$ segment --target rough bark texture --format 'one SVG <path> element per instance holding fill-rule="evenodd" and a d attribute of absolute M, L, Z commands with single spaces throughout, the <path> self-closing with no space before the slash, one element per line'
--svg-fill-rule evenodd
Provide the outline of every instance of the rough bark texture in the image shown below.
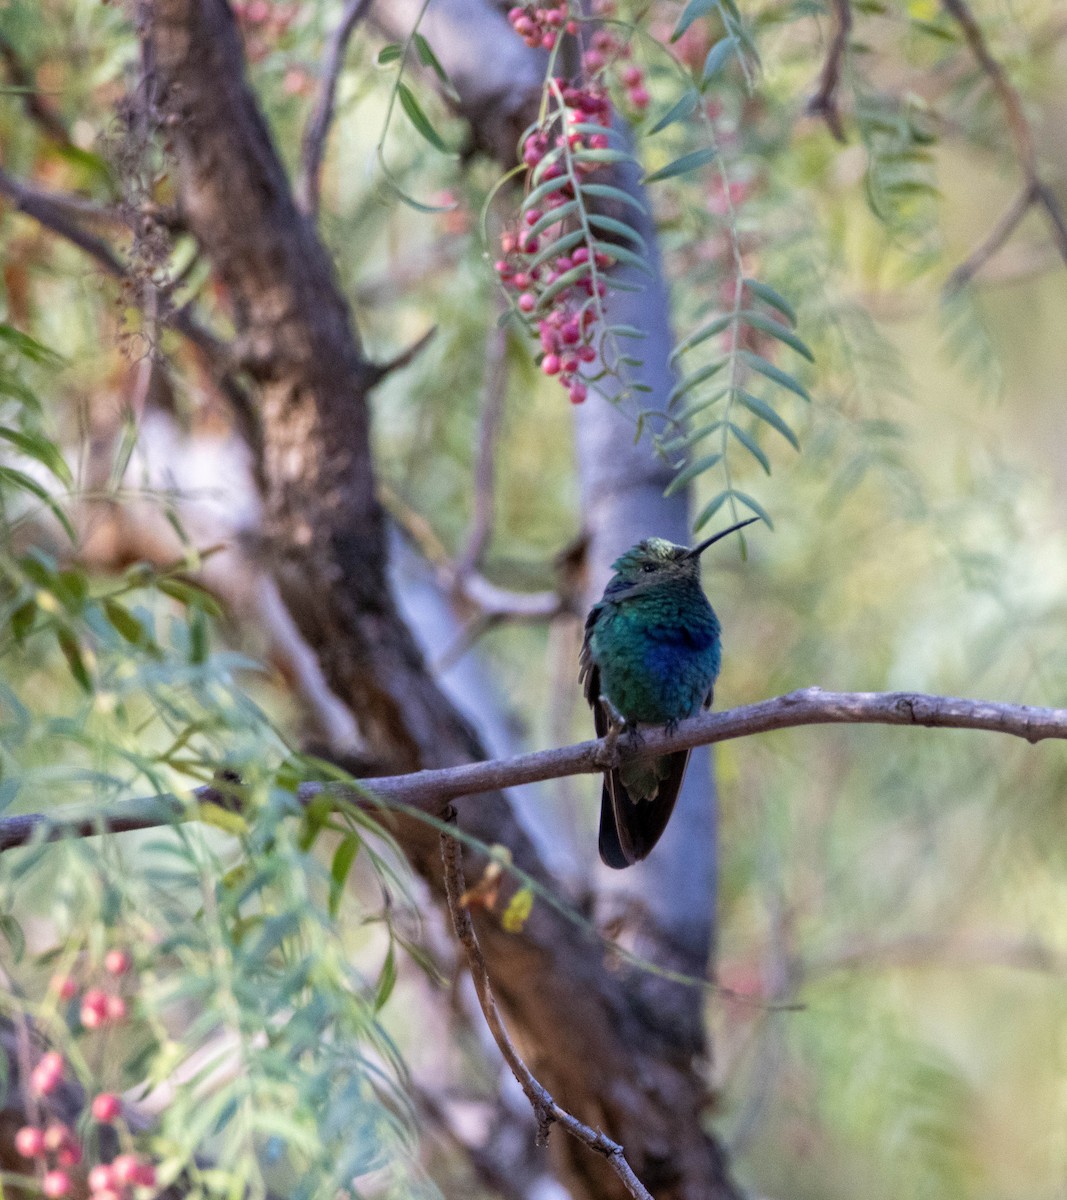
<path fill-rule="evenodd" d="M 150 81 L 178 162 L 183 209 L 231 298 L 246 368 L 259 387 L 258 467 L 264 494 L 264 554 L 297 625 L 318 656 L 332 689 L 356 717 L 370 753 L 401 770 L 447 765 L 482 757 L 477 737 L 432 680 L 387 590 L 385 529 L 374 489 L 366 399 L 377 372 L 365 358 L 324 249 L 297 205 L 263 119 L 244 80 L 240 45 L 232 15 L 222 0 L 155 0 L 142 13 Z M 505 935 L 493 919 L 478 925 L 497 992 L 505 1005 L 518 1043 L 559 1103 L 621 1142 L 638 1174 L 657 1196 L 692 1200 L 733 1195 L 719 1150 L 703 1130 L 704 1083 L 691 1066 L 692 1040 L 659 1019 L 574 926 L 540 903 L 521 936 Z M 471 807 L 466 829 L 486 841 L 506 844 L 523 869 L 552 884 L 532 845 L 502 798 Z M 597 1157 L 556 1135 L 552 1138 L 575 1196 L 619 1197 L 620 1185 Z M 436 834 L 410 821 L 399 831 L 415 867 L 440 888 Z"/>

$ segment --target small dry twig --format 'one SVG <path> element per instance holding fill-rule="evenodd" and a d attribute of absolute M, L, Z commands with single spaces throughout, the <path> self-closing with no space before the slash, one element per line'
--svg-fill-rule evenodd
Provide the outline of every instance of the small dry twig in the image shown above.
<path fill-rule="evenodd" d="M 485 962 L 469 911 L 461 902 L 466 889 L 463 873 L 460 844 L 450 833 L 441 832 L 441 851 L 448 904 L 456 935 L 464 949 L 477 996 L 488 1027 L 505 1060 L 530 1103 L 537 1121 L 539 1142 L 546 1143 L 552 1123 L 557 1123 L 572 1136 L 605 1157 L 630 1194 L 639 1200 L 652 1200 L 651 1195 L 641 1183 L 625 1157 L 622 1147 L 600 1131 L 593 1129 L 559 1106 L 548 1091 L 534 1076 L 513 1045 L 501 1018 L 492 991 Z M 455 821 L 455 811 L 449 806 L 445 820 Z"/>
<path fill-rule="evenodd" d="M 327 137 L 334 113 L 337 86 L 348 43 L 355 29 L 370 8 L 371 0 L 348 0 L 340 22 L 325 50 L 321 74 L 321 84 L 316 104 L 305 131 L 302 146 L 302 175 L 298 191 L 298 201 L 301 208 L 307 215 L 317 215 L 320 199 L 321 171 Z"/>
<path fill-rule="evenodd" d="M 843 144 L 846 140 L 840 113 L 838 95 L 843 65 L 853 22 L 853 17 L 850 0 L 830 0 L 833 14 L 833 30 L 830 44 L 816 91 L 809 100 L 805 110 L 810 114 L 822 118 L 835 139 Z"/>
<path fill-rule="evenodd" d="M 1024 178 L 1024 189 L 991 233 L 951 275 L 946 286 L 947 290 L 955 290 L 967 283 L 1012 234 L 1032 206 L 1037 205 L 1044 210 L 1059 254 L 1067 264 L 1067 221 L 1051 189 L 1040 175 L 1032 130 L 1024 110 L 1022 99 L 989 49 L 982 30 L 965 0 L 941 0 L 945 10 L 958 24 L 973 56 L 990 83 L 1003 108 L 1018 162 Z"/>

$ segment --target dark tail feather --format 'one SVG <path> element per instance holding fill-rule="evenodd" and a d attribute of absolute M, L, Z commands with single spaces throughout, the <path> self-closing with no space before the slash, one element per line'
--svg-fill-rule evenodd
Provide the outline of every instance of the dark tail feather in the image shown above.
<path fill-rule="evenodd" d="M 660 783 L 656 799 L 633 801 L 626 790 L 617 770 L 605 771 L 600 814 L 599 852 L 602 860 L 609 868 L 622 869 L 645 858 L 659 840 L 672 814 L 689 758 L 689 751 L 680 751 L 667 756 L 667 775 Z"/>

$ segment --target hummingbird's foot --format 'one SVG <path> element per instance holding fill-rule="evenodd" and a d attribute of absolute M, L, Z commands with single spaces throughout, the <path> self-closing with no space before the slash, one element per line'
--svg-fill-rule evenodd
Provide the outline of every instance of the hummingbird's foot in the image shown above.
<path fill-rule="evenodd" d="M 677 730 L 681 720 L 677 718 L 670 718 L 665 723 L 664 728 L 667 735 L 672 736 Z"/>
<path fill-rule="evenodd" d="M 608 727 L 604 737 L 603 745 L 597 756 L 598 764 L 609 770 L 617 769 L 620 763 L 619 740 L 621 734 L 630 728 L 629 724 L 606 696 L 600 695 L 599 702 L 608 720 Z"/>

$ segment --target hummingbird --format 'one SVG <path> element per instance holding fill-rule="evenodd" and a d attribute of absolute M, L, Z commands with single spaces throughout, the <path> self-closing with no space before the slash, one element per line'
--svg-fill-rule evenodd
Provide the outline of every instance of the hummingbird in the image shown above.
<path fill-rule="evenodd" d="M 654 536 L 639 542 L 613 563 L 613 577 L 587 617 L 579 664 L 579 681 L 593 710 L 596 733 L 601 738 L 612 729 L 637 735 L 637 724 L 674 726 L 710 706 L 721 663 L 721 630 L 719 621 L 700 584 L 700 555 L 715 542 L 759 519 L 754 517 L 733 525 L 690 548 Z M 690 754 L 686 749 L 654 759 L 627 761 L 604 772 L 599 833 L 599 854 L 606 866 L 620 870 L 645 858 L 662 835 L 675 805 Z"/>

